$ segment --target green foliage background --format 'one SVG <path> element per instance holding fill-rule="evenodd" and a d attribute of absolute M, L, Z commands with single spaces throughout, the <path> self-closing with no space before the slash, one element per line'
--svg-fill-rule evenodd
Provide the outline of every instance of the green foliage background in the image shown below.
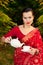
<path fill-rule="evenodd" d="M 9 29 L 15 25 L 20 24 L 21 24 L 22 20 L 21 22 L 21 12 L 24 7 L 29 7 L 33 8 L 33 9 L 35 13 L 35 18 L 34 25 L 38 27 L 39 27 L 40 30 L 43 37 L 42 25 L 43 23 L 43 0 L 0 0 L 0 36 L 1 36 L 6 33 Z M 39 17 L 40 17 L 40 18 L 39 19 Z M 39 21 L 40 21 L 40 22 L 39 23 Z M 3 28 L 4 28 L 4 29 L 3 30 Z"/>
<path fill-rule="evenodd" d="M 22 9 L 26 7 L 30 7 L 33 8 L 33 9 L 35 13 L 35 15 L 34 26 L 39 28 L 40 31 L 43 38 L 43 0 L 0 0 L 0 37 L 4 35 L 6 33 L 13 27 L 16 25 L 17 25 L 21 24 L 22 20 L 21 19 L 21 13 Z M 0 43 L 0 52 L 1 50 L 0 55 L 0 64 L 3 65 L 13 65 L 13 58 L 12 60 L 13 56 L 13 49 L 15 49 L 10 46 L 5 44 L 3 47 L 3 44 L 2 46 L 0 41 Z M 3 53 L 3 54 L 2 55 L 2 53 Z M 11 57 L 11 58 L 10 59 L 10 57 Z"/>

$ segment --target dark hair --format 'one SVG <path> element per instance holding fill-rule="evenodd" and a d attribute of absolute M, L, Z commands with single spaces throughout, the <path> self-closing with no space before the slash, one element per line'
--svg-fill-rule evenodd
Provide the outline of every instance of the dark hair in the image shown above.
<path fill-rule="evenodd" d="M 25 12 L 33 11 L 32 12 L 34 16 L 34 13 L 32 8 L 24 8 L 22 11 L 22 14 Z"/>

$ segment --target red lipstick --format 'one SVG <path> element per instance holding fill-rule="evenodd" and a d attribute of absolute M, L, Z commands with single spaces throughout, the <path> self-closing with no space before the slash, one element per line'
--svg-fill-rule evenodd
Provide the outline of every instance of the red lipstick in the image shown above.
<path fill-rule="evenodd" d="M 30 24 L 30 22 L 27 22 L 27 24 Z"/>

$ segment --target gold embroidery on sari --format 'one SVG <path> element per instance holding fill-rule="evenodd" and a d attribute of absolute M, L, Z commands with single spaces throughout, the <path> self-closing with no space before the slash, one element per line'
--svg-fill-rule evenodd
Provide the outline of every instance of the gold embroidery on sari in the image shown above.
<path fill-rule="evenodd" d="M 24 35 L 26 36 L 22 38 L 22 41 L 25 42 L 29 39 L 34 36 L 35 32 L 38 30 L 36 29 L 35 29 L 29 33 L 26 35 Z"/>

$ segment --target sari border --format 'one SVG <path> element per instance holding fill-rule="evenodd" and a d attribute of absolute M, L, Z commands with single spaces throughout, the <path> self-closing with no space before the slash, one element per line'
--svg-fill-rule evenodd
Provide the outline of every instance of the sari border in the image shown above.
<path fill-rule="evenodd" d="M 25 42 L 29 39 L 34 36 L 34 35 L 38 29 L 39 28 L 36 28 L 30 32 L 22 38 L 22 42 Z"/>

